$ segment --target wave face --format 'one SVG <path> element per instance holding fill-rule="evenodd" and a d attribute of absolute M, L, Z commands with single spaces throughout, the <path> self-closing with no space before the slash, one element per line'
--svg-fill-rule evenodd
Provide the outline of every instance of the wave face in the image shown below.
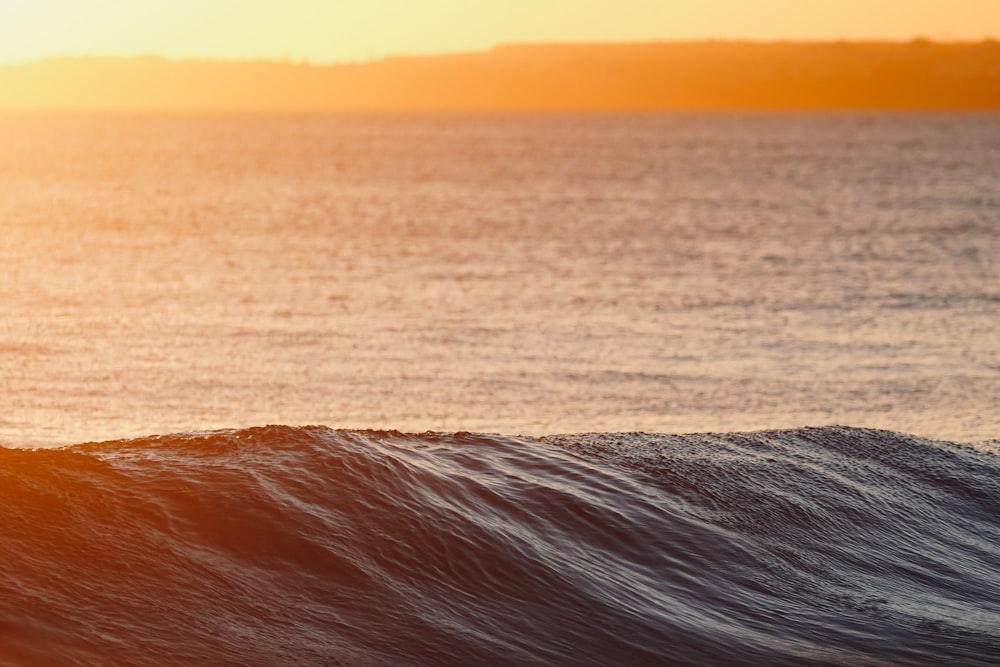
<path fill-rule="evenodd" d="M 256 429 L 158 437 L 45 450 L 0 450 L 0 662 L 6 665 L 476 665 L 771 665 L 996 664 L 1000 650 L 1000 458 L 970 447 L 881 431 L 837 427 L 722 435 L 591 434 L 530 439 L 463 433 L 421 435 L 270 426 Z"/>

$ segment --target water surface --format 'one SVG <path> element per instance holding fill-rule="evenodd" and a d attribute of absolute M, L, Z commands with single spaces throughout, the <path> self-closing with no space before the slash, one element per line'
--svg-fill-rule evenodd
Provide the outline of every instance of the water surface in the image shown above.
<path fill-rule="evenodd" d="M 0 443 L 48 445 L 200 429 L 242 427 L 271 423 L 536 434 L 589 431 L 724 431 L 841 423 L 965 441 L 997 437 L 1000 389 L 1000 197 L 997 192 L 1000 117 L 994 114 L 430 115 L 9 115 L 0 116 L 0 366 Z"/>

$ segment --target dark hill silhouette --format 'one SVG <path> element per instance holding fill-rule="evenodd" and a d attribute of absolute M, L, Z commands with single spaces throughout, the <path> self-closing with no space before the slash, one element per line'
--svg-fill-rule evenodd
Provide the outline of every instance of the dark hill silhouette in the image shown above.
<path fill-rule="evenodd" d="M 173 60 L 152 56 L 128 58 L 68 57 L 0 67 L 0 108 L 324 110 L 331 109 L 416 110 L 434 109 L 575 110 L 741 109 L 750 110 L 865 109 L 1000 109 L 1000 44 L 994 41 L 971 43 L 935 43 L 917 40 L 906 43 L 783 43 L 711 42 L 631 44 L 503 45 L 486 52 L 433 56 L 392 57 L 368 63 L 317 65 L 267 61 L 231 61 Z"/>

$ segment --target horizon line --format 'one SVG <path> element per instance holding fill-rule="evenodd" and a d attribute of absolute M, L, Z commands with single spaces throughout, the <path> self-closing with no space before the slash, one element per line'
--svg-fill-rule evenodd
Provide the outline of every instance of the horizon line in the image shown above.
<path fill-rule="evenodd" d="M 488 54 L 511 48 L 540 47 L 568 48 L 579 47 L 621 47 L 713 45 L 772 46 L 896 45 L 971 46 L 975 45 L 1000 44 L 1000 38 L 991 36 L 977 39 L 962 39 L 946 40 L 915 36 L 907 39 L 881 38 L 840 38 L 806 39 L 784 38 L 767 39 L 718 37 L 685 39 L 637 40 L 584 40 L 518 41 L 500 42 L 478 49 L 402 52 L 364 58 L 336 60 L 317 60 L 304 57 L 242 56 L 175 55 L 153 52 L 111 53 L 88 52 L 72 53 L 55 53 L 14 60 L 0 60 L 0 67 L 28 66 L 57 60 L 123 60 L 156 59 L 172 62 L 203 62 L 243 64 L 272 64 L 320 67 L 353 66 L 379 63 L 396 59 L 409 59 L 455 57 Z"/>
<path fill-rule="evenodd" d="M 496 45 L 485 51 L 389 56 L 373 61 L 319 64 L 308 61 L 175 58 L 159 55 L 62 56 L 0 67 L 0 107 L 7 109 L 72 108 L 318 110 L 664 110 L 701 109 L 790 110 L 849 109 L 1000 110 L 1000 41 L 938 42 L 919 38 L 905 42 L 826 41 L 822 42 L 709 40 L 664 42 L 515 42 Z"/>

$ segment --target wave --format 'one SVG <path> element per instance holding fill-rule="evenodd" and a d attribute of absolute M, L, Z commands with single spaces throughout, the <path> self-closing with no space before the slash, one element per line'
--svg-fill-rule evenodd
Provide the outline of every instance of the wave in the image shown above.
<path fill-rule="evenodd" d="M 877 430 L 832 427 L 737 434 L 584 434 L 538 438 L 272 426 L 78 445 L 55 450 L 0 449 L 0 662 L 7 665 L 471 665 L 768 665 L 996 664 L 1000 656 L 1000 457 L 983 449 Z"/>

